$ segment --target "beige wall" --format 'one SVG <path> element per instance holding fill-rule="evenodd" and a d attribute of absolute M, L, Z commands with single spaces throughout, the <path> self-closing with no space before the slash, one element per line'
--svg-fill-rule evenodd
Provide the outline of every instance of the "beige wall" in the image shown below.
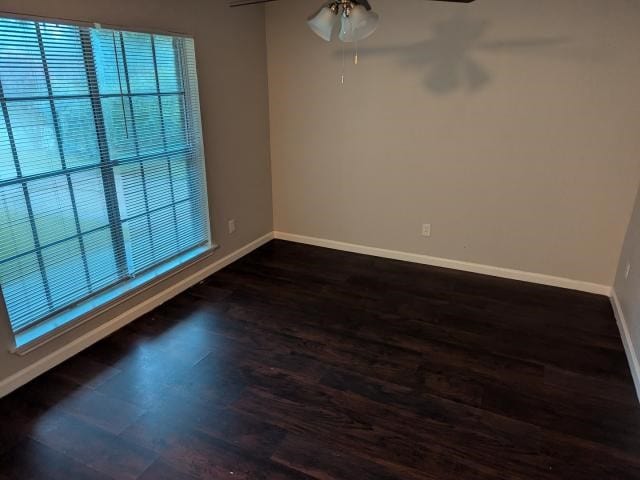
<path fill-rule="evenodd" d="M 632 344 L 628 346 L 635 351 L 636 358 L 640 361 L 640 242 L 640 190 L 639 192 L 625 240 L 617 272 L 614 289 L 628 327 L 630 337 Z M 640 371 L 633 371 L 637 389 L 640 396 Z M 630 268 L 628 278 L 626 274 L 628 264 Z M 632 370 L 639 367 L 632 364 Z"/>
<path fill-rule="evenodd" d="M 133 29 L 156 29 L 182 32 L 195 36 L 210 205 L 213 218 L 214 239 L 221 247 L 209 262 L 213 262 L 272 230 L 271 186 L 269 162 L 269 138 L 264 13 L 262 8 L 230 9 L 223 0 L 12 0 L 0 2 L 0 10 L 43 16 L 84 20 L 127 26 Z M 166 287 L 166 283 L 105 315 L 82 326 L 24 357 L 7 353 L 11 342 L 5 322 L 0 322 L 0 381 L 15 373 L 132 306 Z M 227 234 L 227 221 L 235 217 L 238 231 L 232 236 Z M 193 268 L 171 281 L 182 279 L 197 269 Z"/>
<path fill-rule="evenodd" d="M 267 31 L 275 230 L 279 231 L 515 269 L 611 285 L 640 174 L 640 55 L 640 2 L 625 0 L 480 0 L 468 6 L 418 0 L 372 0 L 382 19 L 378 33 L 360 45 L 360 64 L 355 68 L 348 58 L 345 86 L 339 87 L 340 43 L 327 44 L 308 31 L 304 19 L 319 5 L 319 0 L 282 0 L 267 7 Z M 433 236 L 426 240 L 419 235 L 422 223 L 433 223 Z"/>

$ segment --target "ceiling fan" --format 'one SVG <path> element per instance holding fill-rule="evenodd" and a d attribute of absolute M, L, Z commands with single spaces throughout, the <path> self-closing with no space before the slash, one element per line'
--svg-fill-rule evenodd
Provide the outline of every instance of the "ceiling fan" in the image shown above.
<path fill-rule="evenodd" d="M 330 0 L 323 5 L 319 11 L 311 16 L 307 22 L 312 31 L 324 40 L 330 42 L 339 19 L 341 17 L 341 25 L 338 37 L 342 42 L 349 43 L 363 40 L 373 34 L 377 28 L 379 20 L 379 15 L 373 11 L 368 0 Z M 270 3 L 277 0 L 229 0 L 229 6 L 235 7 L 266 3 Z M 475 0 L 430 0 L 434 1 L 442 1 L 458 3 L 470 3 Z"/>

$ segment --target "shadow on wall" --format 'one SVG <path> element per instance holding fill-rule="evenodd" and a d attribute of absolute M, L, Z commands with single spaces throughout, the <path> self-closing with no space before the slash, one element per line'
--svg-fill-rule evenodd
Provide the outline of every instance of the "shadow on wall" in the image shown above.
<path fill-rule="evenodd" d="M 509 39 L 494 41 L 483 41 L 491 22 L 471 19 L 464 13 L 459 13 L 443 22 L 434 24 L 431 28 L 433 35 L 426 40 L 416 43 L 385 47 L 359 48 L 360 55 L 382 56 L 391 55 L 399 57 L 401 63 L 407 67 L 426 71 L 424 83 L 426 89 L 438 95 L 444 95 L 463 89 L 471 92 L 478 91 L 490 82 L 492 74 L 473 55 L 480 51 L 517 53 L 553 47 L 565 44 L 570 40 L 563 37 Z M 334 55 L 342 55 L 342 51 L 338 51 Z"/>

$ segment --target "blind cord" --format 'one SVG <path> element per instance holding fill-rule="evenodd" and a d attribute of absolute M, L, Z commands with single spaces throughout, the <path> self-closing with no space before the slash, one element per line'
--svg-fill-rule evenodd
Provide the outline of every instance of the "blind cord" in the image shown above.
<path fill-rule="evenodd" d="M 129 138 L 128 129 L 128 124 L 125 107 L 122 86 L 121 76 L 119 66 L 119 61 L 116 44 L 115 36 L 115 32 L 112 32 L 113 45 L 116 65 L 117 74 L 120 93 L 122 111 L 123 115 L 124 125 L 126 138 Z"/>

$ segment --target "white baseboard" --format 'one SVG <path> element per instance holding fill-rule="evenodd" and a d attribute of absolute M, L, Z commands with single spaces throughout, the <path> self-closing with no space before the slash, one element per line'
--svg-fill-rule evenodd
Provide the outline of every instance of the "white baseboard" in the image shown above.
<path fill-rule="evenodd" d="M 214 263 L 206 266 L 202 269 L 150 298 L 142 302 L 131 309 L 70 342 L 60 349 L 44 357 L 0 382 L 0 398 L 11 392 L 88 347 L 162 304 L 221 269 L 268 242 L 274 238 L 273 233 L 268 233 Z"/>
<path fill-rule="evenodd" d="M 629 364 L 638 397 L 640 401 L 640 362 L 638 356 L 638 351 L 634 346 L 623 309 L 615 290 L 612 290 L 611 301 L 613 309 L 618 325 Z"/>
<path fill-rule="evenodd" d="M 610 296 L 612 287 L 604 285 L 535 273 L 473 263 L 385 249 L 299 235 L 276 231 L 273 236 L 278 239 L 356 253 L 440 267 L 504 278 L 523 281 L 557 287 Z"/>

